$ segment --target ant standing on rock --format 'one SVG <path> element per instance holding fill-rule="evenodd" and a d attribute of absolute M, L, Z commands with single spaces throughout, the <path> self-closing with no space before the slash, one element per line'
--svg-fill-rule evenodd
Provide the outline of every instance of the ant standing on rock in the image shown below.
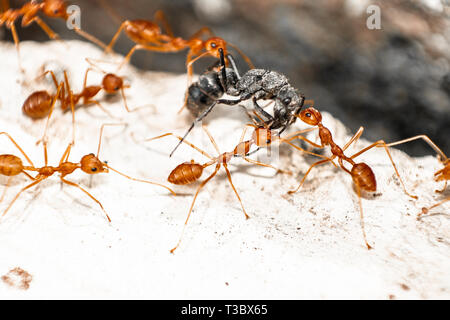
<path fill-rule="evenodd" d="M 321 146 L 310 141 L 303 139 L 318 149 L 327 146 L 331 147 L 332 156 L 326 159 L 316 162 L 310 166 L 296 189 L 288 192 L 290 194 L 296 193 L 302 186 L 310 172 L 315 166 L 329 162 L 333 162 L 333 159 L 338 158 L 338 162 L 341 168 L 351 176 L 357 191 L 359 201 L 360 211 L 361 225 L 365 243 L 368 249 L 372 248 L 367 241 L 364 225 L 363 210 L 361 200 L 361 190 L 372 192 L 376 191 L 376 178 L 371 168 L 365 163 L 356 163 L 353 159 L 375 147 L 384 147 L 394 168 L 395 172 L 401 183 L 404 191 L 410 198 L 417 199 L 417 196 L 408 193 L 398 171 L 389 151 L 388 146 L 384 141 L 380 140 L 372 144 L 349 157 L 344 154 L 345 150 L 359 139 L 363 132 L 364 128 L 362 126 L 356 133 L 346 144 L 343 148 L 339 147 L 333 140 L 330 130 L 322 124 L 322 116 L 320 112 L 313 107 L 309 107 L 301 112 L 298 117 L 304 122 L 308 124 L 319 128 L 319 135 L 321 142 Z M 350 164 L 352 168 L 349 170 L 344 165 L 344 161 Z"/>
<path fill-rule="evenodd" d="M 186 61 L 186 65 L 188 72 L 188 85 L 190 85 L 193 74 L 193 63 L 202 57 L 209 56 L 220 58 L 219 49 L 227 53 L 227 44 L 231 46 L 241 55 L 252 69 L 253 65 L 248 57 L 232 44 L 228 43 L 220 37 L 215 37 L 209 28 L 203 27 L 187 40 L 180 37 L 174 37 L 173 33 L 163 12 L 159 10 L 154 14 L 154 20 L 164 26 L 166 33 L 164 33 L 157 23 L 145 20 L 126 20 L 122 23 L 105 50 L 106 53 L 110 52 L 122 31 L 136 44 L 129 52 L 119 67 L 119 69 L 128 62 L 136 50 L 145 50 L 161 52 L 177 52 L 189 48 Z M 208 34 L 210 38 L 206 40 L 199 38 L 204 34 Z"/>
<path fill-rule="evenodd" d="M 61 0 L 44 0 L 40 2 L 34 1 L 30 1 L 26 3 L 19 9 L 13 9 L 9 8 L 8 0 L 3 0 L 4 11 L 0 13 L 0 27 L 4 25 L 11 30 L 19 58 L 19 68 L 23 71 L 22 67 L 20 65 L 20 57 L 19 40 L 15 25 L 16 20 L 22 17 L 22 27 L 26 27 L 35 21 L 47 35 L 52 39 L 59 39 L 59 36 L 37 15 L 40 11 L 46 16 L 54 18 L 60 18 L 66 21 L 70 18 L 67 12 L 67 6 L 65 1 Z M 72 25 L 73 28 L 79 35 L 105 49 L 106 45 L 98 39 L 82 30 L 77 25 Z"/>
<path fill-rule="evenodd" d="M 75 170 L 80 169 L 85 173 L 91 175 L 102 173 L 107 173 L 111 170 L 126 178 L 134 181 L 146 183 L 159 186 L 168 190 L 174 195 L 176 195 L 174 191 L 168 187 L 161 184 L 145 180 L 133 178 L 113 168 L 108 164 L 99 160 L 100 149 L 103 131 L 105 126 L 120 125 L 124 124 L 103 124 L 101 127 L 97 155 L 92 154 L 84 155 L 78 163 L 69 162 L 68 160 L 73 143 L 70 143 L 64 152 L 57 167 L 48 166 L 47 151 L 47 140 L 45 134 L 43 138 L 44 158 L 45 162 L 43 167 L 36 167 L 27 155 L 8 133 L 0 131 L 0 135 L 6 135 L 9 139 L 22 154 L 30 165 L 24 166 L 22 161 L 19 157 L 9 154 L 4 154 L 0 155 L 0 174 L 9 177 L 5 190 L 2 197 L 3 198 L 10 181 L 11 177 L 19 175 L 21 173 L 25 174 L 32 182 L 19 191 L 2 214 L 4 216 L 23 192 L 38 184 L 56 173 L 60 173 L 60 180 L 64 183 L 76 187 L 87 195 L 99 205 L 106 216 L 108 221 L 111 222 L 110 218 L 100 201 L 93 196 L 86 190 L 77 183 L 67 180 L 66 176 L 72 174 Z M 36 171 L 37 175 L 34 177 L 29 174 Z"/>

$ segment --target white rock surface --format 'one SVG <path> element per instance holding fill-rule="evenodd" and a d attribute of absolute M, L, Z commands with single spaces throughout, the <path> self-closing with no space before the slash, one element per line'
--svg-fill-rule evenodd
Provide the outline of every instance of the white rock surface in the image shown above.
<path fill-rule="evenodd" d="M 91 181 L 82 171 L 67 177 L 87 188 L 102 203 L 113 220 L 109 225 L 97 204 L 75 188 L 60 183 L 57 175 L 24 193 L 0 223 L 0 276 L 18 266 L 33 275 L 29 290 L 20 290 L 0 282 L 0 299 L 36 298 L 261 299 L 346 298 L 359 299 L 450 299 L 449 202 L 418 221 L 416 216 L 423 206 L 429 206 L 443 197 L 433 191 L 443 186 L 433 181 L 433 173 L 441 167 L 430 149 L 430 156 L 414 159 L 399 151 L 392 151 L 408 189 L 420 197 L 415 202 L 404 194 L 383 149 L 373 149 L 360 157 L 373 167 L 379 187 L 376 195 L 363 199 L 367 237 L 375 250 L 365 249 L 361 232 L 357 197 L 348 174 L 328 164 L 314 169 L 303 189 L 292 197 L 286 195 L 298 182 L 314 159 L 283 145 L 279 163 L 272 164 L 295 171 L 296 176 L 276 175 L 271 169 L 253 166 L 236 158 L 230 167 L 234 183 L 251 218 L 246 221 L 223 171 L 208 184 L 199 196 L 181 245 L 173 256 L 169 251 L 178 241 L 196 187 L 173 187 L 181 196 L 171 196 L 164 189 L 128 180 L 112 172 L 95 176 Z M 106 129 L 100 158 L 115 168 L 133 176 L 165 183 L 169 173 L 179 163 L 193 159 L 203 163 L 207 160 L 184 145 L 171 159 L 167 156 L 178 140 L 172 137 L 152 142 L 135 142 L 130 136 L 131 132 L 138 140 L 168 132 L 184 133 L 191 120 L 187 113 L 177 116 L 186 88 L 186 76 L 140 71 L 126 66 L 119 75 L 125 75 L 132 87 L 125 91 L 131 108 L 151 103 L 155 106 L 127 115 L 120 99 L 101 100 L 104 106 L 121 119 L 112 119 L 95 106 L 77 109 L 76 144 L 69 160 L 76 162 L 85 154 L 96 152 L 100 125 L 106 122 L 127 122 L 129 127 L 110 127 Z M 87 65 L 85 57 L 120 60 L 120 57 L 105 57 L 91 44 L 75 42 L 21 43 L 23 65 L 27 72 L 24 77 L 18 72 L 16 52 L 11 44 L 0 44 L 0 130 L 10 133 L 39 167 L 43 165 L 42 147 L 34 144 L 42 136 L 45 120 L 33 121 L 22 115 L 21 106 L 31 92 L 45 88 L 54 90 L 51 84 L 33 80 L 41 73 L 43 64 L 51 62 L 68 70 L 74 91 L 80 90 Z M 245 118 L 238 108 L 218 106 L 207 124 L 222 152 L 231 151 L 239 139 Z M 49 162 L 56 166 L 71 137 L 71 116 L 57 109 L 50 125 Z M 351 134 L 328 114 L 324 112 L 324 124 L 334 132 L 335 140 L 343 146 Z M 28 180 L 19 175 L 14 181 L 0 207 L 2 211 Z M 214 155 L 214 150 L 200 129 L 195 129 L 189 139 Z M 1 153 L 19 154 L 5 137 L 0 137 Z M 87 82 L 93 84 L 101 80 L 102 74 L 93 72 Z M 362 139 L 348 152 L 355 152 L 369 143 Z M 101 64 L 102 68 L 114 71 L 117 65 Z M 0 176 L 0 182 L 3 186 L 7 179 Z"/>

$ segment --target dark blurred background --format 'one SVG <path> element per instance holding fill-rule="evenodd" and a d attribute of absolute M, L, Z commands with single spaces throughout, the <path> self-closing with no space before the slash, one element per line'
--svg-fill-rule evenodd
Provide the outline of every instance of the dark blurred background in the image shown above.
<path fill-rule="evenodd" d="M 152 20 L 154 12 L 159 9 L 164 11 L 176 36 L 188 37 L 204 25 L 210 27 L 215 34 L 236 45 L 251 58 L 256 67 L 275 70 L 287 75 L 293 85 L 306 95 L 307 99 L 314 99 L 318 109 L 328 111 L 343 122 L 354 132 L 361 126 L 367 128 L 363 137 L 373 140 L 383 139 L 388 142 L 420 134 L 428 134 L 450 157 L 450 8 L 448 0 L 393 0 L 377 1 L 355 0 L 138 0 L 131 1 L 108 0 L 77 0 L 67 2 L 81 7 L 81 28 L 108 43 L 124 19 L 143 19 Z M 186 52 L 164 54 L 144 51 L 139 51 L 132 57 L 132 63 L 142 69 L 184 73 Z M 46 34 L 37 26 L 18 29 L 20 40 L 48 41 Z M 61 21 L 44 17 L 45 21 L 65 39 L 80 38 Z M 365 23 L 373 12 L 367 13 L 368 5 L 378 5 L 381 13 L 381 30 L 370 30 Z M 434 154 L 423 142 L 405 144 L 402 149 L 413 155 Z M 127 53 L 133 43 L 123 34 L 114 48 L 116 52 Z M 199 73 L 214 60 L 206 59 L 201 63 L 195 65 L 195 72 Z M 26 1 L 11 1 L 11 7 L 20 7 Z M 247 70 L 246 64 L 240 60 L 240 70 Z M 12 40 L 10 32 L 4 32 L 4 38 Z"/>

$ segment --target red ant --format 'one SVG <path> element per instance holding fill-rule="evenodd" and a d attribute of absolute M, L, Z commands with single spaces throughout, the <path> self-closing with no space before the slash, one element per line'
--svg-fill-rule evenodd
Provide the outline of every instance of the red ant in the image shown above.
<path fill-rule="evenodd" d="M 401 183 L 405 193 L 412 198 L 417 199 L 417 197 L 408 193 L 388 149 L 388 145 L 382 140 L 376 142 L 363 149 L 349 157 L 345 156 L 344 151 L 353 143 L 359 139 L 363 132 L 364 128 L 362 126 L 343 148 L 339 147 L 333 140 L 330 130 L 322 124 L 322 116 L 320 112 L 312 107 L 301 111 L 298 117 L 304 122 L 319 129 L 319 135 L 321 142 L 321 146 L 310 141 L 303 139 L 315 147 L 320 148 L 327 146 L 331 147 L 332 156 L 326 159 L 318 161 L 311 165 L 305 174 L 297 188 L 288 192 L 290 194 L 297 192 L 302 186 L 310 172 L 315 166 L 329 162 L 333 162 L 333 158 L 338 158 L 338 162 L 341 168 L 346 172 L 351 175 L 352 179 L 357 191 L 359 202 L 361 223 L 362 231 L 365 243 L 368 249 L 372 249 L 367 240 L 364 226 L 363 211 L 361 199 L 361 190 L 372 192 L 376 191 L 376 178 L 371 168 L 365 163 L 356 163 L 353 159 L 366 152 L 374 147 L 384 147 L 394 168 L 395 172 Z M 349 171 L 344 165 L 344 160 L 353 167 Z"/>
<path fill-rule="evenodd" d="M 217 157 L 213 157 L 193 144 L 172 133 L 168 133 L 152 138 L 145 140 L 149 141 L 165 137 L 170 135 L 175 137 L 211 160 L 203 164 L 196 163 L 193 159 L 189 162 L 184 162 L 173 169 L 168 178 L 169 182 L 176 185 L 185 185 L 190 184 L 198 180 L 202 175 L 204 169 L 212 165 L 216 164 L 215 171 L 199 185 L 195 194 L 185 222 L 182 235 L 187 224 L 195 203 L 197 197 L 202 188 L 217 174 L 222 165 L 225 170 L 230 184 L 240 203 L 246 219 L 250 218 L 245 210 L 240 197 L 231 179 L 231 175 L 228 169 L 228 164 L 233 157 L 240 157 L 250 163 L 274 169 L 278 172 L 291 174 L 291 172 L 281 170 L 269 164 L 262 163 L 258 161 L 248 158 L 249 153 L 252 145 L 260 147 L 267 147 L 276 141 L 283 143 L 287 143 L 295 148 L 304 152 L 324 158 L 323 156 L 312 153 L 290 143 L 290 141 L 297 138 L 304 139 L 300 134 L 314 129 L 308 129 L 292 133 L 287 138 L 282 138 L 267 127 L 259 126 L 251 123 L 247 125 L 255 128 L 250 140 L 243 141 L 247 128 L 244 129 L 239 142 L 232 152 L 228 152 L 220 153 L 217 144 L 205 126 L 203 128 L 210 140 L 219 155 Z M 178 247 L 181 241 L 181 236 L 177 244 L 170 252 L 173 253 Z"/>
<path fill-rule="evenodd" d="M 80 169 L 85 173 L 91 175 L 102 173 L 107 173 L 111 170 L 131 180 L 156 185 L 164 188 L 176 195 L 174 191 L 168 187 L 161 184 L 145 180 L 133 178 L 113 168 L 108 164 L 99 160 L 99 155 L 103 130 L 105 126 L 118 125 L 122 124 L 103 124 L 101 127 L 97 155 L 92 154 L 84 155 L 78 163 L 69 162 L 68 160 L 73 143 L 69 143 L 61 158 L 57 167 L 48 166 L 47 151 L 47 143 L 45 135 L 43 139 L 44 155 L 45 163 L 43 167 L 36 167 L 31 160 L 21 148 L 7 132 L 0 132 L 0 136 L 5 134 L 26 159 L 29 165 L 25 166 L 20 158 L 14 155 L 8 154 L 4 154 L 0 155 L 0 174 L 9 177 L 5 189 L 5 193 L 12 177 L 24 173 L 32 182 L 19 191 L 10 203 L 2 215 L 3 216 L 8 212 L 14 203 L 23 192 L 41 182 L 56 173 L 61 173 L 60 178 L 61 182 L 78 188 L 82 191 L 98 204 L 106 216 L 107 220 L 111 222 L 110 218 L 100 201 L 98 200 L 82 187 L 76 183 L 66 180 L 66 176 L 72 174 L 75 170 Z M 29 172 L 38 172 L 35 177 L 31 176 Z"/>
<path fill-rule="evenodd" d="M 186 65 L 188 74 L 188 84 L 190 84 L 193 73 L 193 63 L 204 56 L 212 56 L 220 59 L 219 48 L 222 48 L 225 56 L 227 55 L 227 44 L 234 48 L 244 59 L 252 69 L 254 67 L 249 58 L 238 48 L 234 45 L 225 41 L 221 38 L 215 37 L 210 29 L 206 27 L 202 28 L 195 33 L 187 40 L 180 37 L 174 37 L 173 33 L 163 12 L 159 10 L 154 14 L 154 20 L 163 25 L 166 33 L 163 32 L 157 23 L 145 20 L 125 20 L 121 25 L 106 48 L 105 52 L 109 53 L 117 40 L 122 30 L 130 39 L 136 43 L 126 56 L 124 60 L 119 67 L 119 69 L 128 62 L 135 51 L 143 49 L 151 51 L 166 52 L 177 52 L 189 48 L 186 61 Z M 206 40 L 199 38 L 204 34 L 208 34 L 210 38 Z"/>
<path fill-rule="evenodd" d="M 437 152 L 439 156 L 439 160 L 444 167 L 441 169 L 435 172 L 434 176 L 435 176 L 435 182 L 444 181 L 444 187 L 440 190 L 435 190 L 436 193 L 442 193 L 446 190 L 448 180 L 450 180 L 450 160 L 444 153 L 428 136 L 424 135 L 418 135 L 406 139 L 386 144 L 386 147 L 390 147 L 402 144 L 416 140 L 421 139 L 425 141 L 428 144 Z M 450 201 L 450 196 L 443 200 L 427 208 L 427 207 L 422 208 L 422 212 L 419 213 L 419 217 L 424 214 L 426 214 L 432 209 L 439 206 L 448 201 Z"/>
<path fill-rule="evenodd" d="M 93 98 L 102 90 L 109 94 L 115 94 L 120 90 L 124 103 L 125 108 L 129 113 L 141 108 L 140 107 L 130 110 L 127 104 L 126 97 L 124 91 L 125 88 L 129 88 L 131 86 L 123 84 L 123 78 L 111 73 L 107 73 L 101 70 L 105 75 L 102 80 L 101 85 L 95 85 L 87 86 L 87 77 L 92 68 L 88 68 L 86 71 L 83 84 L 83 87 L 80 93 L 74 94 L 71 90 L 66 70 L 64 71 L 65 83 L 60 84 L 62 87 L 56 95 L 51 95 L 46 91 L 37 91 L 32 93 L 25 101 L 22 107 L 23 113 L 33 119 L 39 119 L 45 117 L 50 114 L 53 105 L 52 101 L 56 99 L 61 102 L 61 109 L 67 112 L 72 100 L 75 107 L 82 98 L 83 105 L 94 103 L 103 111 L 111 117 L 115 117 L 110 112 L 101 105 L 101 103 Z M 50 73 L 53 79 L 55 86 L 59 87 L 55 76 L 52 71 L 46 71 L 42 76 Z M 90 64 L 94 66 L 90 60 L 86 59 Z M 67 89 L 68 95 L 64 94 Z M 75 121 L 73 115 L 73 126 Z"/>
<path fill-rule="evenodd" d="M 19 40 L 14 22 L 22 16 L 22 21 L 21 26 L 26 27 L 35 21 L 47 35 L 52 39 L 59 39 L 59 36 L 37 15 L 40 11 L 46 16 L 53 18 L 59 18 L 67 21 L 70 17 L 67 13 L 67 6 L 65 1 L 61 0 L 43 0 L 42 2 L 32 1 L 27 2 L 20 9 L 13 9 L 9 8 L 8 0 L 3 0 L 3 12 L 0 13 L 0 27 L 4 25 L 11 30 L 15 44 L 19 57 L 19 66 L 20 64 L 20 59 Z M 105 49 L 105 44 L 93 36 L 80 29 L 78 26 L 72 25 L 73 28 L 78 34 Z"/>

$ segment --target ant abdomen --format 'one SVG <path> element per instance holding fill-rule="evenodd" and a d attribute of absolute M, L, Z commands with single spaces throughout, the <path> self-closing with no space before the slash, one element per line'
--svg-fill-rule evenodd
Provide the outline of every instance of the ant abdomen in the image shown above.
<path fill-rule="evenodd" d="M 25 101 L 22 107 L 22 110 L 24 114 L 33 119 L 38 119 L 43 118 L 48 115 L 49 111 L 50 111 L 51 107 L 52 98 L 47 91 L 36 91 L 29 96 Z"/>
<path fill-rule="evenodd" d="M 23 169 L 23 165 L 22 161 L 19 157 L 12 155 L 6 154 L 2 154 L 4 155 L 0 155 L 0 174 L 2 175 L 9 176 L 13 176 L 17 175 L 21 173 Z"/>
<path fill-rule="evenodd" d="M 184 185 L 192 183 L 196 181 L 201 177 L 203 170 L 203 166 L 196 163 L 192 160 L 191 162 L 186 162 L 179 165 L 171 172 L 168 178 L 169 182 L 176 185 Z"/>
<path fill-rule="evenodd" d="M 362 189 L 366 191 L 372 192 L 376 191 L 376 179 L 374 174 L 372 170 L 367 164 L 363 163 L 356 163 L 352 168 L 351 172 L 352 178 L 354 183 Z"/>

